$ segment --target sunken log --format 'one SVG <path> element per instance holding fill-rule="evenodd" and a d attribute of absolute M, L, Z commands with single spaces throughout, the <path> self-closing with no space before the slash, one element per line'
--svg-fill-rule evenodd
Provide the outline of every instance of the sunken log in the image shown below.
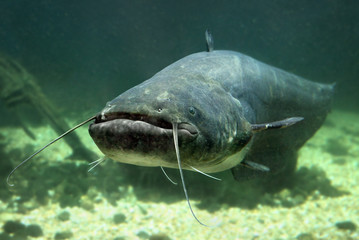
<path fill-rule="evenodd" d="M 37 113 L 47 119 L 52 128 L 60 135 L 70 128 L 62 116 L 56 109 L 57 109 L 45 95 L 38 84 L 34 76 L 29 73 L 24 67 L 14 60 L 4 57 L 0 57 L 0 99 L 2 99 L 7 108 L 11 109 L 27 135 L 34 139 L 37 137 L 28 129 L 26 121 L 22 121 L 21 112 L 17 106 L 27 104 L 37 111 Z M 73 157 L 87 160 L 88 161 L 93 161 L 96 156 L 93 152 L 86 148 L 76 133 L 72 133 L 64 138 L 64 139 L 73 151 Z"/>

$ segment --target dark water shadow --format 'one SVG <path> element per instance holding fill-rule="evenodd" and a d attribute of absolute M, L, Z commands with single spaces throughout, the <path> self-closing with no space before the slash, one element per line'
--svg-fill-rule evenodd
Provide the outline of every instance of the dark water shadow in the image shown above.
<path fill-rule="evenodd" d="M 276 186 L 268 186 L 268 179 L 239 182 L 235 181 L 229 171 L 213 174 L 216 178 L 217 177 L 223 180 L 221 181 L 214 180 L 195 172 L 185 171 L 184 174 L 187 188 L 190 199 L 200 201 L 197 207 L 211 211 L 216 211 L 223 207 L 238 207 L 248 209 L 254 209 L 258 204 L 276 206 L 293 207 L 303 203 L 310 197 L 313 199 L 321 195 L 327 197 L 337 197 L 349 193 L 333 186 L 323 170 L 316 168 L 307 168 L 303 167 L 296 171 L 294 175 L 282 181 L 280 179 L 275 182 L 270 182 Z M 178 170 L 174 169 L 165 169 L 172 180 L 179 184 L 173 185 L 164 175 L 159 168 L 146 168 L 123 164 L 119 164 L 109 161 L 107 166 L 98 171 L 99 178 L 104 180 L 104 186 L 97 188 L 103 190 L 112 191 L 118 187 L 117 184 L 121 184 L 133 186 L 133 190 L 138 200 L 146 202 L 162 202 L 170 204 L 174 202 L 181 201 L 185 199 L 179 176 Z M 118 183 L 114 180 L 112 176 L 118 176 Z"/>
<path fill-rule="evenodd" d="M 0 198 L 6 201 L 14 194 L 20 196 L 16 201 L 17 206 L 29 201 L 37 201 L 34 206 L 46 204 L 51 198 L 51 202 L 59 202 L 61 207 L 76 206 L 91 209 L 96 202 L 95 197 L 99 193 L 114 206 L 119 199 L 126 197 L 126 192 L 120 192 L 120 188 L 132 187 L 133 193 L 139 201 L 153 203 L 163 202 L 168 204 L 180 201 L 185 199 L 179 176 L 178 170 L 172 169 L 166 169 L 167 174 L 178 184 L 174 185 L 165 177 L 160 168 L 148 168 L 116 163 L 108 159 L 105 163 L 88 173 L 89 166 L 82 162 L 70 162 L 45 165 L 35 164 L 25 170 L 21 170 L 14 175 L 15 187 L 5 188 L 1 187 Z M 213 174 L 214 176 L 222 179 L 222 181 L 214 180 L 195 172 L 185 171 L 184 174 L 190 200 L 200 201 L 196 206 L 211 212 L 217 211 L 226 207 L 238 207 L 246 209 L 256 208 L 259 204 L 263 205 L 293 207 L 302 204 L 310 197 L 314 199 L 321 195 L 327 197 L 338 197 L 348 193 L 333 186 L 323 170 L 316 168 L 301 168 L 290 178 L 283 182 L 279 182 L 275 188 L 270 188 L 262 181 L 252 181 L 236 182 L 229 171 Z M 2 172 L 2 185 L 6 185 L 4 172 Z M 19 207 L 19 211 L 25 212 L 29 209 Z M 83 203 L 84 196 L 88 200 L 85 207 Z M 54 192 L 50 197 L 49 192 Z"/>

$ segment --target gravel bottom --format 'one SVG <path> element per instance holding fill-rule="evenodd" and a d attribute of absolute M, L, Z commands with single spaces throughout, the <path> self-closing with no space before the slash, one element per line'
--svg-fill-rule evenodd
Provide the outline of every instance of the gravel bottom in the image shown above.
<path fill-rule="evenodd" d="M 355 225 L 359 224 L 359 160 L 359 115 L 343 112 L 335 111 L 330 114 L 326 123 L 306 145 L 299 152 L 299 167 L 303 166 L 310 167 L 316 166 L 324 170 L 334 187 L 350 193 L 337 197 L 327 197 L 318 193 L 307 199 L 303 204 L 288 208 L 277 206 L 258 205 L 255 209 L 242 209 L 235 207 L 223 207 L 219 210 L 211 213 L 195 206 L 198 201 L 190 201 L 197 217 L 204 223 L 212 227 L 205 227 L 198 224 L 192 216 L 185 200 L 170 204 L 139 201 L 136 197 L 130 185 L 126 190 L 126 196 L 117 201 L 116 207 L 111 204 L 100 194 L 96 197 L 94 208 L 88 210 L 78 207 L 72 207 L 60 208 L 59 203 L 50 201 L 45 205 L 37 206 L 24 214 L 18 213 L 15 206 L 8 204 L 14 200 L 22 197 L 14 195 L 12 201 L 0 202 L 0 226 L 4 225 L 8 221 L 18 221 L 26 225 L 35 224 L 40 225 L 44 235 L 40 237 L 30 237 L 26 239 L 111 239 L 115 240 L 132 239 L 259 239 L 359 239 L 359 230 L 347 228 L 341 229 L 335 224 L 342 221 L 349 221 Z M 47 161 L 59 161 L 71 154 L 71 149 L 67 147 L 65 143 L 60 143 L 49 150 Z M 1 132 L 10 131 L 7 148 L 15 148 L 20 145 L 24 146 L 31 141 L 23 137 L 20 142 L 16 136 L 24 136 L 23 130 L 6 128 Z M 47 142 L 49 135 L 54 136 L 49 129 L 41 128 L 36 131 L 42 133 L 34 144 L 38 147 Z M 91 138 L 87 136 L 86 129 L 81 129 L 80 133 L 85 144 L 93 149 Z M 58 218 L 64 211 L 69 213 L 69 220 Z M 72 235 L 62 238 L 58 233 L 71 231 Z M 124 219 L 114 220 L 116 214 L 124 215 Z M 339 144 L 342 148 L 336 149 Z M 88 197 L 85 194 L 83 201 Z"/>

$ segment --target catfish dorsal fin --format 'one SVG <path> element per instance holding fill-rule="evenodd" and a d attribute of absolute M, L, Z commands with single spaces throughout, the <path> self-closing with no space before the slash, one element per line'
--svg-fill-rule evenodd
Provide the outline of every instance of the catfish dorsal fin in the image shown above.
<path fill-rule="evenodd" d="M 274 129 L 285 128 L 295 124 L 303 120 L 305 118 L 301 117 L 290 117 L 292 118 L 287 118 L 279 121 L 269 122 L 270 123 L 255 124 L 251 124 L 252 131 L 254 132 L 258 132 L 269 129 Z"/>
<path fill-rule="evenodd" d="M 207 48 L 207 52 L 212 52 L 214 49 L 214 42 L 213 37 L 209 29 L 207 29 L 205 33 L 206 43 Z"/>

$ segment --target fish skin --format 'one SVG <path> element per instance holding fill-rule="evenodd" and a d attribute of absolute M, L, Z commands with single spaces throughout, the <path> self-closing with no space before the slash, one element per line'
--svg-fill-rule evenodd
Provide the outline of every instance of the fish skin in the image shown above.
<path fill-rule="evenodd" d="M 257 175 L 275 174 L 294 171 L 296 164 L 296 152 L 316 131 L 321 125 L 330 109 L 333 92 L 333 85 L 315 83 L 261 62 L 238 52 L 230 51 L 212 51 L 192 54 L 181 59 L 165 68 L 146 81 L 128 90 L 109 102 L 97 116 L 95 123 L 90 125 L 89 132 L 95 143 L 104 154 L 116 161 L 143 166 L 160 166 L 174 168 L 178 167 L 173 145 L 171 123 L 179 123 L 178 136 L 183 169 L 192 170 L 191 166 L 208 173 L 222 171 L 230 169 L 237 180 L 245 179 Z M 271 122 L 294 116 L 304 117 L 303 121 L 287 128 L 271 130 L 255 133 L 251 129 L 251 124 Z M 257 174 L 258 171 L 244 167 L 240 163 L 245 160 L 249 160 L 268 167 L 271 171 Z M 114 119 L 117 118 L 125 118 L 131 121 Z"/>

